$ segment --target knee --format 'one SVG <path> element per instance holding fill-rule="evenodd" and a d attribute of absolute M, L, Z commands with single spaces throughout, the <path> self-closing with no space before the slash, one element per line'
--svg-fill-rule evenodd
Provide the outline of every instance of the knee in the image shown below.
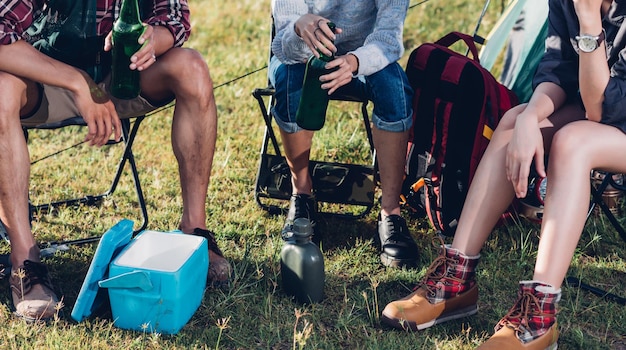
<path fill-rule="evenodd" d="M 19 112 L 26 99 L 26 85 L 23 80 L 11 74 L 0 71 L 0 115 L 3 122 L 7 116 L 19 116 Z"/>
<path fill-rule="evenodd" d="M 177 85 L 181 93 L 194 94 L 212 95 L 213 85 L 208 66 L 202 55 L 196 50 L 185 48 L 175 48 L 170 50 L 167 58 L 173 62 L 172 67 L 168 75 L 172 82 Z"/>
<path fill-rule="evenodd" d="M 569 124 L 559 129 L 554 135 L 550 147 L 550 152 L 551 156 L 557 157 L 565 159 L 572 158 L 571 156 L 575 154 L 577 158 L 585 158 L 583 152 L 585 151 L 585 147 L 580 146 L 587 144 L 586 137 L 588 133 L 583 130 L 577 125 Z"/>

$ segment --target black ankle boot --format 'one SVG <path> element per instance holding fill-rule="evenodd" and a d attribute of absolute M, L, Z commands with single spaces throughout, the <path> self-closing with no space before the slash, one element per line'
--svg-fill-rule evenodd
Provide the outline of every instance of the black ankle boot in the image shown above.
<path fill-rule="evenodd" d="M 419 254 L 417 245 L 411 236 L 404 218 L 398 215 L 390 215 L 382 219 L 379 215 L 378 228 L 378 240 L 380 247 L 380 256 L 382 264 L 389 267 L 400 267 L 404 266 L 413 267 L 417 265 Z"/>

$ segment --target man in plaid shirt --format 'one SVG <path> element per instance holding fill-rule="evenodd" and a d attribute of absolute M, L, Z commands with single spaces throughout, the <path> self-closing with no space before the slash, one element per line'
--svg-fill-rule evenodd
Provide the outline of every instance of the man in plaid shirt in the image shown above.
<path fill-rule="evenodd" d="M 121 6 L 121 0 L 97 0 L 94 9 L 85 9 L 81 6 L 94 6 L 92 2 L 29 0 L 0 0 L 0 150 L 0 217 L 10 238 L 12 272 L 10 281 L 16 314 L 28 320 L 46 319 L 52 316 L 58 303 L 46 267 L 40 263 L 39 250 L 30 227 L 28 201 L 29 161 L 28 149 L 21 129 L 22 125 L 34 125 L 58 121 L 79 115 L 83 117 L 88 127 L 86 139 L 91 145 L 103 146 L 111 136 L 118 140 L 121 136 L 120 118 L 139 116 L 175 100 L 172 130 L 172 144 L 179 168 L 183 201 L 183 210 L 179 227 L 183 232 L 203 236 L 209 240 L 209 282 L 226 282 L 230 274 L 230 265 L 224 258 L 211 231 L 207 231 L 205 205 L 216 138 L 217 115 L 212 82 L 206 62 L 197 51 L 181 47 L 190 35 L 189 8 L 186 0 L 157 0 L 142 2 L 142 19 L 146 28 L 139 42 L 143 46 L 132 56 L 130 68 L 141 72 L 141 95 L 133 100 L 119 100 L 109 95 L 110 33 Z M 54 55 L 41 53 L 33 44 L 47 38 L 33 24 L 44 23 L 54 29 L 76 20 L 76 13 L 87 26 L 72 35 L 97 42 L 99 47 L 92 52 L 79 45 L 76 52 Z M 50 40 L 51 46 L 62 42 L 60 34 L 55 43 Z M 67 15 L 68 7 L 75 11 Z"/>

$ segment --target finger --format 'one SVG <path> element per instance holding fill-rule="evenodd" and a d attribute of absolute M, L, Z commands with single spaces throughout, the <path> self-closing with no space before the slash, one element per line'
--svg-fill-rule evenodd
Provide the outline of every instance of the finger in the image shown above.
<path fill-rule="evenodd" d="M 317 58 L 318 56 L 316 50 L 327 56 L 332 56 L 335 49 L 334 44 L 333 46 L 334 35 L 327 25 L 325 25 L 325 29 L 315 24 L 313 24 L 308 28 L 307 32 L 307 36 L 310 41 L 310 46 Z M 322 23 L 322 21 L 327 21 L 324 19 L 319 19 L 316 23 Z"/>
<path fill-rule="evenodd" d="M 104 51 L 110 51 L 112 48 L 112 31 L 106 35 L 104 43 Z"/>
<path fill-rule="evenodd" d="M 88 132 L 85 137 L 85 142 L 89 142 L 89 145 L 93 146 L 93 141 L 95 136 L 97 132 L 97 126 L 95 122 L 91 119 L 90 118 L 88 122 L 87 119 L 89 118 L 83 118 L 86 120 L 87 124 Z"/>
<path fill-rule="evenodd" d="M 317 27 L 313 29 L 313 36 L 317 41 L 321 41 L 322 36 L 324 35 L 322 29 L 319 27 Z M 318 34 L 318 30 L 319 32 L 319 37 Z"/>
<path fill-rule="evenodd" d="M 149 25 L 145 23 L 143 23 L 144 28 L 142 33 L 138 40 L 138 43 L 144 45 L 148 43 L 150 38 L 151 38 L 153 30 L 152 26 Z"/>
<path fill-rule="evenodd" d="M 143 59 L 142 63 L 137 64 L 137 70 L 142 71 L 148 68 L 157 61 L 157 59 L 155 55 L 153 54 Z"/>
<path fill-rule="evenodd" d="M 545 163 L 544 156 L 544 151 L 543 147 L 539 147 L 536 152 L 535 159 L 535 165 L 537 173 L 540 177 L 546 177 Z"/>
<path fill-rule="evenodd" d="M 506 177 L 507 181 L 508 181 L 512 182 L 513 164 L 511 152 L 507 150 L 507 153 L 505 159 L 505 169 Z"/>
<path fill-rule="evenodd" d="M 94 144 L 98 146 L 101 146 L 105 144 L 108 138 L 108 133 L 107 133 L 105 124 L 103 120 L 103 118 L 97 118 L 96 123 L 97 127 L 97 131 L 96 135 L 94 139 Z"/>
<path fill-rule="evenodd" d="M 335 92 L 341 87 L 345 85 L 350 81 L 348 80 L 349 81 L 343 80 L 342 80 L 329 89 L 328 94 L 331 95 Z"/>
<path fill-rule="evenodd" d="M 114 108 L 112 108 L 112 111 L 110 110 L 112 117 L 113 128 L 114 130 L 115 135 L 115 139 L 118 143 L 121 139 L 121 135 L 122 131 L 121 121 Z"/>
<path fill-rule="evenodd" d="M 107 141 L 104 141 L 104 143 L 108 142 L 108 141 L 111 137 L 114 131 L 113 128 L 113 124 L 110 118 L 105 118 L 103 121 L 104 127 L 103 131 L 105 135 L 104 138 Z"/>
<path fill-rule="evenodd" d="M 527 191 L 528 179 L 530 167 L 528 166 L 520 166 L 519 173 L 517 181 L 517 189 L 517 194 L 518 198 L 524 198 L 526 195 Z"/>
<path fill-rule="evenodd" d="M 140 71 L 146 69 L 151 65 L 156 62 L 157 58 L 153 51 L 146 51 L 144 52 L 139 52 L 135 55 L 132 57 L 136 57 L 136 60 L 130 64 L 131 69 L 136 69 Z"/>
<path fill-rule="evenodd" d="M 333 32 L 330 28 L 328 24 L 329 22 L 327 20 L 323 19 L 318 21 L 317 26 L 323 33 L 326 37 L 333 41 L 336 39 L 335 32 Z"/>
<path fill-rule="evenodd" d="M 321 30 L 317 30 L 316 32 L 319 36 L 319 38 L 313 35 L 312 43 L 316 51 L 320 52 L 326 56 L 333 56 L 335 48 L 333 42 L 328 39 L 325 35 L 321 35 Z"/>

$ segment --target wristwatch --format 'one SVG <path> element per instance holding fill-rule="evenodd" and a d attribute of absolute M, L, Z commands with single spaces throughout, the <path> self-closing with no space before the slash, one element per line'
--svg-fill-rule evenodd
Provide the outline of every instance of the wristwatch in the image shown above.
<path fill-rule="evenodd" d="M 586 34 L 581 34 L 580 36 L 576 36 L 577 44 L 580 51 L 588 53 L 592 52 L 598 48 L 605 38 L 605 33 L 603 29 L 600 34 L 597 36 Z"/>

